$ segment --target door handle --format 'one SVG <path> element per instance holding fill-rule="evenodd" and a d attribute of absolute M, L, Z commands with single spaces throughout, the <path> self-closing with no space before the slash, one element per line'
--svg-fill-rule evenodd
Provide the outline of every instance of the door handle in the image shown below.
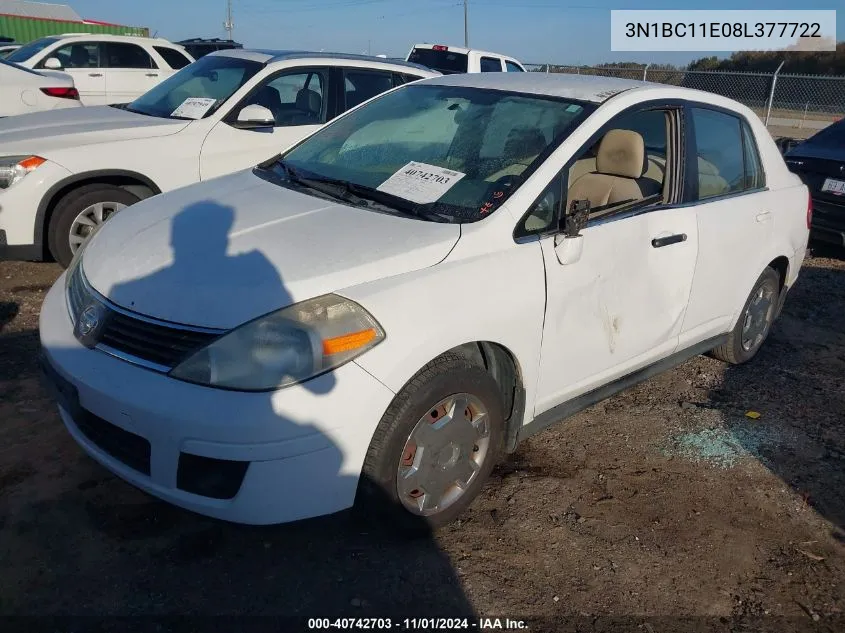
<path fill-rule="evenodd" d="M 101 73 L 89 73 L 89 77 L 101 77 L 104 75 Z"/>
<path fill-rule="evenodd" d="M 651 243 L 654 248 L 659 248 L 686 241 L 688 236 L 685 234 L 674 234 L 676 235 L 671 235 L 652 239 Z"/>
<path fill-rule="evenodd" d="M 756 215 L 755 218 L 756 222 L 761 223 L 769 220 L 771 216 L 771 212 L 767 211 L 765 211 Z"/>
<path fill-rule="evenodd" d="M 159 76 L 158 73 L 147 73 L 146 76 L 149 77 L 157 77 Z"/>

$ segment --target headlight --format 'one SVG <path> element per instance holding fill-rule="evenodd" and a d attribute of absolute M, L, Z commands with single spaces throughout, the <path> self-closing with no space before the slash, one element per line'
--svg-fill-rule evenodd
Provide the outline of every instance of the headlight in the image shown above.
<path fill-rule="evenodd" d="M 21 180 L 29 173 L 33 171 L 46 162 L 46 159 L 36 156 L 15 156 L 11 157 L 0 157 L 0 189 L 7 189 Z"/>
<path fill-rule="evenodd" d="M 330 294 L 293 305 L 245 324 L 226 334 L 184 361 L 169 373 L 173 378 L 214 387 L 244 391 L 268 391 L 298 383 L 341 366 L 379 344 L 385 337 L 385 333 L 377 321 L 357 303 L 336 295 Z"/>

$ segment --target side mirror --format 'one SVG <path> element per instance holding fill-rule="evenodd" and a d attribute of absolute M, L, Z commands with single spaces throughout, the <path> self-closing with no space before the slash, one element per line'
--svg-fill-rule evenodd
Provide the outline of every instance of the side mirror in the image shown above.
<path fill-rule="evenodd" d="M 243 108 L 239 113 L 236 122 L 236 127 L 243 129 L 250 129 L 270 127 L 275 126 L 275 119 L 273 114 L 268 108 L 254 103 Z"/>
<path fill-rule="evenodd" d="M 578 262 L 582 256 L 584 239 L 581 230 L 586 226 L 590 208 L 590 200 L 575 200 L 571 205 L 569 211 L 559 219 L 559 233 L 555 237 L 555 250 L 558 261 L 562 265 L 569 265 Z"/>
<path fill-rule="evenodd" d="M 63 66 L 61 62 L 58 58 L 54 57 L 49 57 L 44 63 L 44 68 L 50 70 L 62 70 Z"/>

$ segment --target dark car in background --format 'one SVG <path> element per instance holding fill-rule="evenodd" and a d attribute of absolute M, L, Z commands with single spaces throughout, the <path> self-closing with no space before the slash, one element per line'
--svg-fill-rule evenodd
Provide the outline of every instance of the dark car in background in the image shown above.
<path fill-rule="evenodd" d="M 800 176 L 810 190 L 813 202 L 813 212 L 811 238 L 845 247 L 845 118 L 827 127 L 805 141 L 789 149 L 785 154 L 785 160 L 790 170 Z"/>

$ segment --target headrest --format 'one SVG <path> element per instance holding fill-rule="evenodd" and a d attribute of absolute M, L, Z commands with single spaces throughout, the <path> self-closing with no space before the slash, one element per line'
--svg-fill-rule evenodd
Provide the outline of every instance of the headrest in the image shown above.
<path fill-rule="evenodd" d="M 644 171 L 645 161 L 645 148 L 643 138 L 639 133 L 628 130 L 614 129 L 607 132 L 602 139 L 598 149 L 596 161 L 596 169 L 597 173 L 636 179 L 641 177 Z"/>
<path fill-rule="evenodd" d="M 511 130 L 506 140 L 505 149 L 505 154 L 509 156 L 517 156 L 521 157 L 536 156 L 546 148 L 547 142 L 544 134 L 539 129 L 524 127 L 519 127 Z"/>
<path fill-rule="evenodd" d="M 320 114 L 322 102 L 320 95 L 316 92 L 306 88 L 304 88 L 298 91 L 296 99 L 296 108 L 302 111 L 315 114 Z"/>

